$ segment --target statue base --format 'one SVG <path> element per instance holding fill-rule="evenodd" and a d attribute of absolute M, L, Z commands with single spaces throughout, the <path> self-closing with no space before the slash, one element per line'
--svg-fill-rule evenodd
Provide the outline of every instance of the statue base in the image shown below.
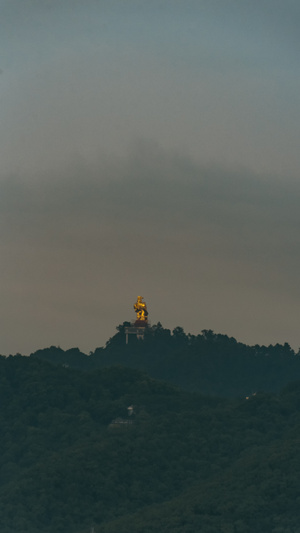
<path fill-rule="evenodd" d="M 141 327 L 145 328 L 149 325 L 148 324 L 145 320 L 136 320 L 133 325 L 135 326 L 133 327 Z"/>
<path fill-rule="evenodd" d="M 135 320 L 137 321 L 131 323 L 131 326 L 129 326 L 125 327 L 126 344 L 128 344 L 128 337 L 130 334 L 136 336 L 138 340 L 144 340 L 144 337 L 145 331 L 151 329 L 151 328 L 147 322 L 139 320 Z"/>

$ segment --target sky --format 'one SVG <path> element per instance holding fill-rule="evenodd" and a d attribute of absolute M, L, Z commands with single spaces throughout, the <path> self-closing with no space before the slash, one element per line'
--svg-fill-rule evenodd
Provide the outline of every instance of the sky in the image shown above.
<path fill-rule="evenodd" d="M 145 297 L 151 321 L 172 330 L 178 325 L 194 335 L 208 328 L 250 345 L 288 343 L 297 351 L 300 345 L 299 310 L 300 235 L 300 146 L 300 3 L 296 0 L 63 0 L 0 0 L 0 259 L 1 281 L 0 354 L 27 354 L 54 344 L 64 349 L 79 347 L 85 354 L 106 343 L 122 322 L 134 319 L 133 305 L 138 295 Z"/>

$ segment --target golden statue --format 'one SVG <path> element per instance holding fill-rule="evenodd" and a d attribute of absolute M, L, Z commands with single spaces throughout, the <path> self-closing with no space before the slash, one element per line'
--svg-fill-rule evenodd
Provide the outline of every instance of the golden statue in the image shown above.
<path fill-rule="evenodd" d="M 148 314 L 147 307 L 145 302 L 143 302 L 143 297 L 138 295 L 137 300 L 137 301 L 134 305 L 134 309 L 136 313 L 136 320 L 135 325 L 146 327 L 148 323 Z"/>

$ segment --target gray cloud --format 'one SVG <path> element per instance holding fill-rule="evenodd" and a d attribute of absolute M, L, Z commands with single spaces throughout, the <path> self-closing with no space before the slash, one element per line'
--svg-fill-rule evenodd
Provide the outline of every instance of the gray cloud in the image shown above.
<path fill-rule="evenodd" d="M 67 217 L 76 220 L 96 220 L 113 224 L 122 224 L 135 226 L 136 218 L 141 218 L 146 233 L 164 223 L 163 232 L 173 234 L 180 228 L 187 232 L 204 224 L 219 227 L 221 231 L 232 230 L 243 221 L 246 227 L 254 232 L 265 225 L 267 230 L 284 231 L 296 226 L 299 221 L 298 209 L 299 191 L 298 181 L 275 179 L 271 176 L 256 175 L 245 169 L 227 169 L 196 163 L 187 156 L 181 156 L 171 152 L 165 152 L 153 142 L 140 142 L 133 149 L 130 155 L 114 159 L 99 160 L 96 166 L 81 158 L 59 172 L 55 169 L 52 174 L 49 170 L 42 176 L 34 176 L 30 179 L 12 176 L 1 182 L 2 191 L 0 208 L 2 215 L 19 221 L 24 228 L 32 224 L 30 217 L 59 224 Z M 257 233 L 254 239 L 259 240 Z"/>
<path fill-rule="evenodd" d="M 31 331 L 31 341 L 21 334 L 19 343 L 7 338 L 6 344 L 29 350 L 51 343 L 69 346 L 77 343 L 84 349 L 91 349 L 105 341 L 117 323 L 132 317 L 131 304 L 137 293 L 143 292 L 153 310 L 153 317 L 171 327 L 181 324 L 188 329 L 196 331 L 208 326 L 226 332 L 249 342 L 298 341 L 298 331 L 293 317 L 286 318 L 286 312 L 300 303 L 297 282 L 299 267 L 299 183 L 275 181 L 268 177 L 254 175 L 243 169 L 228 170 L 200 165 L 186 156 L 166 152 L 153 143 L 144 141 L 136 145 L 128 156 L 113 160 L 100 160 L 95 167 L 79 159 L 60 172 L 25 180 L 14 177 L 1 182 L 1 191 L 2 243 L 4 296 L 3 309 L 9 309 L 13 316 L 11 329 L 26 315 L 26 332 Z M 33 317 L 25 310 L 27 301 Z M 41 323 L 37 333 L 33 324 Z M 241 319 L 242 309 L 245 314 L 245 323 Z M 74 330 L 69 324 L 78 324 Z M 263 298 L 256 296 L 259 290 Z M 274 298 L 278 306 L 274 310 Z"/>
<path fill-rule="evenodd" d="M 0 351 L 28 351 L 51 344 L 76 345 L 87 351 L 106 341 L 116 324 L 132 317 L 132 304 L 139 292 L 147 299 L 152 320 L 160 320 L 168 327 L 180 325 L 193 332 L 210 327 L 249 342 L 291 342 L 296 348 L 299 343 L 298 323 L 299 305 L 298 273 L 299 269 L 299 146 L 299 7 L 296 2 L 271 0 L 242 2 L 217 0 L 197 1 L 97 1 L 8 0 L 1 3 L 0 35 L 4 75 L 1 79 L 1 123 L 0 230 L 2 301 L 1 315 L 2 333 Z M 145 137 L 156 141 L 137 141 L 128 151 L 128 142 Z"/>

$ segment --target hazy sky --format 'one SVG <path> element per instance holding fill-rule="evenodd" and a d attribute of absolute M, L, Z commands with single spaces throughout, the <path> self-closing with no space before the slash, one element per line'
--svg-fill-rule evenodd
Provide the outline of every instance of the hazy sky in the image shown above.
<path fill-rule="evenodd" d="M 0 0 L 0 210 L 1 282 L 0 353 L 28 353 L 52 344 L 66 349 L 76 346 L 87 353 L 104 344 L 122 321 L 134 319 L 133 305 L 138 294 L 145 296 L 151 321 L 172 329 L 179 325 L 192 334 L 208 328 L 250 344 L 271 344 L 289 342 L 296 350 L 300 345 L 299 309 L 300 235 L 300 145 L 300 2 L 294 0 Z"/>

